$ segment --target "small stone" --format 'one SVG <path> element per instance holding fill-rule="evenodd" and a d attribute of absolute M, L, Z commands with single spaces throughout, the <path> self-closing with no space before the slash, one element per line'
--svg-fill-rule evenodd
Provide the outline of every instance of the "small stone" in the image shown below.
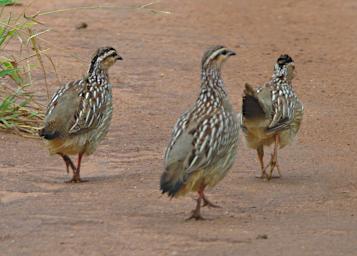
<path fill-rule="evenodd" d="M 257 235 L 256 239 L 268 239 L 268 235 L 266 234 L 261 234 Z"/>
<path fill-rule="evenodd" d="M 84 22 L 79 23 L 77 26 L 76 24 L 76 29 L 80 30 L 81 29 L 86 29 L 88 26 L 88 24 Z"/>

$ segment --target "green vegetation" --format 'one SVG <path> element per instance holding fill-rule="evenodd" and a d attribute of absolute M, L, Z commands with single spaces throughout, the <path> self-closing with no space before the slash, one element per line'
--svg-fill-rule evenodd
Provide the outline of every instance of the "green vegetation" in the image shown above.
<path fill-rule="evenodd" d="M 0 6 L 15 5 L 19 4 L 16 2 L 18 1 L 11 0 L 0 0 Z"/>
<path fill-rule="evenodd" d="M 42 112 L 43 107 L 33 99 L 31 72 L 34 66 L 33 59 L 42 60 L 36 42 L 36 35 L 33 34 L 32 27 L 37 24 L 33 21 L 25 18 L 23 14 L 17 17 L 13 17 L 10 13 L 6 19 L 3 18 L 4 7 L 0 14 L 0 129 L 29 137 L 33 137 L 37 134 L 37 130 L 44 116 Z M 9 43 L 11 43 L 11 50 L 8 50 Z M 2 4 L 12 1 L 1 1 Z M 25 51 L 26 57 L 22 57 Z"/>

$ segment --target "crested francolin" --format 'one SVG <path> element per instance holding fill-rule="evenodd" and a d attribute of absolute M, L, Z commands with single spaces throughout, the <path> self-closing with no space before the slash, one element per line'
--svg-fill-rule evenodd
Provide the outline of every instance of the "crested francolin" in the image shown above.
<path fill-rule="evenodd" d="M 81 182 L 80 174 L 81 160 L 83 155 L 90 155 L 95 151 L 97 146 L 107 133 L 112 117 L 112 88 L 109 82 L 108 69 L 118 60 L 122 60 L 122 58 L 113 47 L 105 47 L 98 49 L 91 61 L 88 72 L 83 79 L 67 83 L 67 84 L 56 91 L 48 105 L 44 123 L 44 128 L 39 131 L 39 135 L 46 140 L 50 154 L 57 154 L 62 157 L 66 165 L 67 173 L 69 172 L 69 167 L 73 170 L 73 178 L 68 182 Z M 76 167 L 68 155 L 78 154 L 78 162 Z"/>
<path fill-rule="evenodd" d="M 221 74 L 221 69 L 222 65 L 230 56 L 235 55 L 235 52 L 222 46 L 216 46 L 207 50 L 202 58 L 201 71 L 201 87 L 199 96 L 193 106 L 186 112 L 181 115 L 176 124 L 173 130 L 171 139 L 167 148 L 164 158 L 164 165 L 165 169 L 161 177 L 160 184 L 162 193 L 166 193 L 171 197 L 175 197 L 182 196 L 192 191 L 198 193 L 197 205 L 189 219 L 203 219 L 200 212 L 201 202 L 203 206 L 218 207 L 207 199 L 204 193 L 205 188 L 215 186 L 219 181 L 223 179 L 235 161 L 238 142 L 239 128 L 239 121 L 235 112 L 229 101 Z"/>
<path fill-rule="evenodd" d="M 291 57 L 287 55 L 281 55 L 275 64 L 274 71 L 271 81 L 259 88 L 255 90 L 248 84 L 245 85 L 242 107 L 242 117 L 241 124 L 244 136 L 249 147 L 257 150 L 258 159 L 260 163 L 261 173 L 259 177 L 264 178 L 271 179 L 274 169 L 276 168 L 280 178 L 281 174 L 277 159 L 278 147 L 282 148 L 291 143 L 298 131 L 303 117 L 303 106 L 294 92 L 292 85 L 292 80 L 294 76 L 295 65 Z M 264 152 L 264 146 L 268 146 L 274 143 L 274 150 L 269 164 L 265 167 L 263 162 Z M 266 172 L 269 167 L 269 173 Z"/>

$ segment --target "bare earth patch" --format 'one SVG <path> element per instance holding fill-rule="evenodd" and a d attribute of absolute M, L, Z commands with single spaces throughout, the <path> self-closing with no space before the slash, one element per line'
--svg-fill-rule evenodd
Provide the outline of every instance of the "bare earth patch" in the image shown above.
<path fill-rule="evenodd" d="M 198 0 L 170 0 L 154 5 L 156 9 L 170 11 L 170 15 L 116 8 L 66 12 L 40 17 L 41 21 L 54 29 L 43 36 L 54 45 L 49 53 L 54 59 L 63 82 L 81 77 L 86 70 L 91 55 L 98 47 L 110 45 L 116 48 L 125 60 L 111 69 L 110 75 L 114 90 L 114 117 L 108 137 L 93 156 L 84 158 L 82 176 L 90 181 L 82 184 L 63 184 L 68 177 L 61 157 L 50 157 L 41 141 L 24 139 L 1 133 L 0 163 L 0 255 L 256 255 L 334 255 L 357 255 L 357 207 L 356 128 L 357 91 L 355 87 L 357 44 L 357 3 L 352 0 L 303 1 L 249 0 L 230 1 Z M 223 70 L 226 86 L 233 104 L 239 109 L 244 82 L 258 84 L 269 80 L 275 59 L 282 53 L 287 53 L 295 59 L 297 73 L 294 86 L 305 107 L 305 116 L 299 137 L 293 145 L 281 150 L 279 157 L 283 178 L 266 182 L 253 177 L 259 166 L 254 152 L 241 143 L 238 160 L 227 177 L 215 188 L 209 192 L 210 199 L 223 207 L 222 209 L 204 209 L 203 214 L 210 220 L 201 222 L 184 222 L 195 202 L 189 197 L 171 201 L 159 193 L 159 180 L 162 170 L 162 156 L 170 135 L 171 129 L 179 114 L 191 105 L 198 93 L 200 60 L 204 50 L 212 44 L 223 44 L 237 51 L 238 55 L 228 61 Z M 83 6 L 98 5 L 98 1 L 51 1 L 37 0 L 31 5 L 30 12 Z M 146 1 L 101 1 L 101 5 L 129 7 Z M 39 93 L 45 96 L 42 76 L 35 78 Z M 58 87 L 54 74 L 50 74 L 51 93 Z M 88 24 L 85 28 L 75 29 L 81 23 Z M 79 56 L 83 61 L 72 58 L 71 53 Z"/>

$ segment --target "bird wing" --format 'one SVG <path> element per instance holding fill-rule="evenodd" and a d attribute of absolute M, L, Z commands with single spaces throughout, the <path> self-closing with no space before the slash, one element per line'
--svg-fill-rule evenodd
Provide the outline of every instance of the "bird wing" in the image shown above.
<path fill-rule="evenodd" d="M 183 114 L 176 124 L 171 141 L 165 155 L 165 162 L 166 168 L 178 162 L 183 162 L 182 170 L 186 176 L 195 171 L 201 169 L 210 164 L 213 158 L 222 154 L 220 146 L 222 143 L 225 131 L 223 125 L 223 114 L 221 110 L 217 110 L 205 115 L 198 120 L 192 120 L 190 112 Z"/>
<path fill-rule="evenodd" d="M 61 87 L 54 93 L 51 99 L 48 104 L 46 114 L 46 116 L 48 116 L 52 113 L 54 109 L 58 108 L 59 104 L 58 103 L 62 101 L 62 97 L 65 95 L 66 95 L 72 91 L 74 87 L 75 84 L 79 83 L 79 81 L 72 81 Z"/>
<path fill-rule="evenodd" d="M 60 88 L 53 96 L 48 105 L 46 116 L 50 118 L 52 117 L 64 119 L 62 123 L 64 123 L 66 131 L 71 134 L 77 134 L 96 127 L 100 124 L 103 117 L 103 108 L 105 108 L 111 94 L 105 94 L 104 90 L 101 86 L 89 85 L 86 79 L 73 81 Z"/>
<path fill-rule="evenodd" d="M 80 80 L 85 84 L 78 84 L 78 94 L 80 98 L 80 102 L 76 111 L 74 120 L 73 124 L 70 128 L 69 133 L 72 134 L 76 134 L 84 132 L 90 129 L 96 128 L 101 122 L 104 116 L 104 111 L 111 96 L 110 93 L 105 93 L 105 88 L 100 85 L 89 85 L 86 80 Z"/>
<path fill-rule="evenodd" d="M 189 149 L 188 145 L 189 145 L 190 141 L 192 141 L 192 136 L 187 133 L 186 130 L 189 124 L 190 111 L 187 112 L 183 113 L 177 121 L 171 134 L 171 139 L 165 153 L 165 165 L 168 166 L 175 162 L 177 162 L 184 159 L 186 156 Z M 185 147 L 181 149 L 182 146 L 186 146 Z"/>
<path fill-rule="evenodd" d="M 48 138 L 54 138 L 68 133 L 69 128 L 73 125 L 74 121 L 75 114 L 80 102 L 80 98 L 74 86 L 75 82 L 71 82 L 60 88 L 56 92 L 53 96 L 48 105 L 46 114 L 45 119 L 45 123 L 44 127 L 41 131 L 42 134 Z"/>
<path fill-rule="evenodd" d="M 293 98 L 286 95 L 280 91 L 274 92 L 276 91 L 272 91 L 272 103 L 273 101 L 272 108 L 272 120 L 267 129 L 268 132 L 273 132 L 285 129 L 288 127 L 293 120 L 294 114 L 294 102 Z"/>

